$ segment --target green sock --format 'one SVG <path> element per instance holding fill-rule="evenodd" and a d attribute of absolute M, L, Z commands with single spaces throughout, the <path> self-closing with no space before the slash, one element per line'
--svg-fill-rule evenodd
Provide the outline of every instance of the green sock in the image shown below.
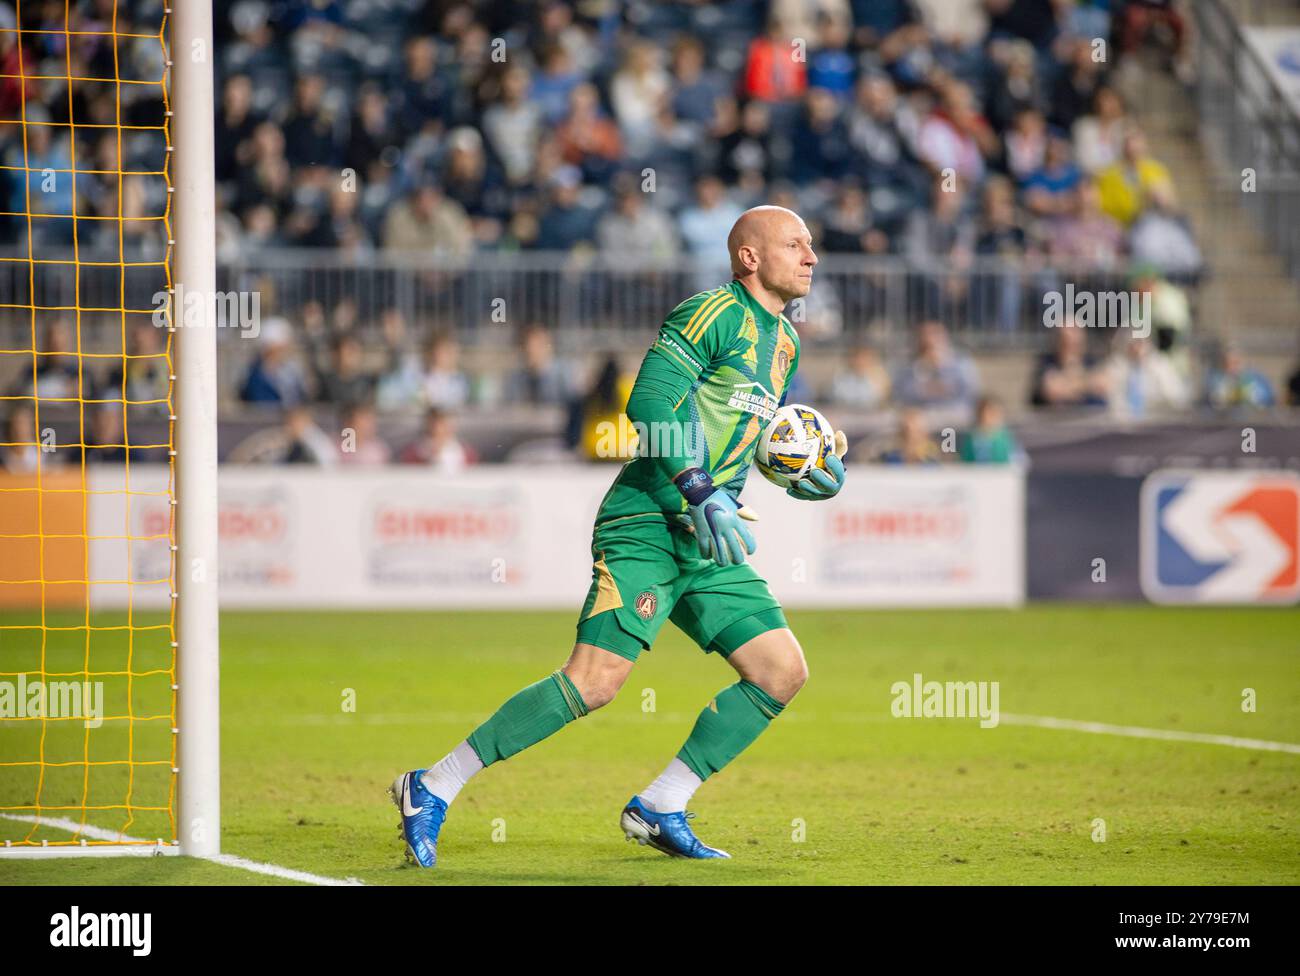
<path fill-rule="evenodd" d="M 571 721 L 587 714 L 588 710 L 578 690 L 563 671 L 557 670 L 546 678 L 521 690 L 505 702 L 494 715 L 472 732 L 467 741 L 485 766 L 509 757 L 541 741 Z"/>
<path fill-rule="evenodd" d="M 677 756 L 702 780 L 719 771 L 751 744 L 785 707 L 755 684 L 742 680 L 721 692 L 701 713 L 689 737 Z"/>

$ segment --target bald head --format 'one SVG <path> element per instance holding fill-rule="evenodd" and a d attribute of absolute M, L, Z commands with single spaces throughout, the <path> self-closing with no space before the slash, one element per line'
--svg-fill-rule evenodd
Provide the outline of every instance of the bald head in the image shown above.
<path fill-rule="evenodd" d="M 811 245 L 811 234 L 800 216 L 785 207 L 766 205 L 746 210 L 734 224 L 728 236 L 728 248 L 733 276 L 741 282 L 775 313 L 795 298 L 805 296 L 811 287 L 812 268 L 818 262 Z"/>
<path fill-rule="evenodd" d="M 802 219 L 795 213 L 787 208 L 770 205 L 762 205 L 747 210 L 738 219 L 730 231 L 727 243 L 733 274 L 743 277 L 749 270 L 739 256 L 739 248 L 747 245 L 753 248 L 759 248 L 786 234 L 797 234 L 806 230 Z"/>

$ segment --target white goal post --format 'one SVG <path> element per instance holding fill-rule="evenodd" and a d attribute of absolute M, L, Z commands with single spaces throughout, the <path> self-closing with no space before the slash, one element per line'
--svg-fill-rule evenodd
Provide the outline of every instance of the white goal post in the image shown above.
<path fill-rule="evenodd" d="M 178 797 L 177 835 L 183 855 L 210 856 L 220 853 L 219 644 L 218 633 L 217 376 L 215 307 L 214 62 L 211 1 L 205 0 L 172 0 L 172 46 L 175 246 L 173 253 L 174 287 L 204 296 L 201 322 L 191 323 L 187 312 L 183 327 L 173 307 L 176 348 L 176 559 L 174 575 L 177 595 Z"/>

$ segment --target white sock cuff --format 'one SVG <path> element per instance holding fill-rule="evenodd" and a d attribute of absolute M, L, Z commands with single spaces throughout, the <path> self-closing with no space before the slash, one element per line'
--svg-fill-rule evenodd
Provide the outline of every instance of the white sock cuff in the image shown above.
<path fill-rule="evenodd" d="M 450 804 L 470 778 L 483 769 L 484 765 L 467 741 L 462 741 L 450 753 L 426 770 L 421 781 L 431 793 Z"/>
<path fill-rule="evenodd" d="M 680 759 L 674 758 L 658 778 L 640 794 L 641 800 L 654 813 L 671 813 L 684 811 L 695 791 L 702 785 L 703 781 Z"/>

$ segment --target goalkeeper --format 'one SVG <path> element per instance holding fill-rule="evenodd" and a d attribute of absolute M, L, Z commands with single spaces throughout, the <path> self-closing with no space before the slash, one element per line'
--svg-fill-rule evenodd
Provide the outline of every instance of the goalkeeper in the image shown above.
<path fill-rule="evenodd" d="M 761 431 L 780 403 L 799 363 L 799 336 L 781 312 L 790 301 L 808 294 L 817 260 L 803 219 L 785 208 L 762 206 L 743 213 L 728 235 L 733 281 L 685 301 L 670 313 L 643 361 L 626 410 L 641 436 L 638 456 L 624 465 L 597 511 L 592 541 L 593 581 L 577 622 L 576 644 L 564 667 L 517 693 L 438 763 L 397 776 L 391 792 L 400 809 L 408 856 L 424 868 L 435 865 L 437 839 L 449 806 L 472 775 L 527 748 L 613 699 L 641 653 L 650 648 L 665 620 L 670 620 L 707 652 L 718 652 L 740 676 L 704 707 L 683 747 L 658 778 L 626 804 L 620 822 L 625 835 L 673 856 L 700 858 L 729 856 L 697 839 L 687 821 L 686 807 L 697 788 L 749 746 L 789 703 L 808 677 L 803 653 L 768 585 L 745 560 L 755 549 L 752 511 L 737 504 Z M 830 499 L 843 485 L 845 439 L 837 432 L 835 456 L 788 493 L 807 500 Z"/>

